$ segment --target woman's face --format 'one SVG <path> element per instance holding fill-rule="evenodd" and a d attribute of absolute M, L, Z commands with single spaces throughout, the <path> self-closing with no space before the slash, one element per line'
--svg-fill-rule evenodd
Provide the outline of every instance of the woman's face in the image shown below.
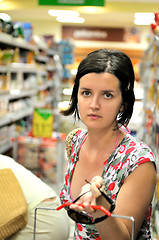
<path fill-rule="evenodd" d="M 78 92 L 78 101 L 80 117 L 82 121 L 88 128 L 101 129 L 114 129 L 116 126 L 116 118 L 119 112 L 122 107 L 122 96 L 120 88 L 120 83 L 118 79 L 114 75 L 105 72 L 100 74 L 94 73 L 90 73 L 83 76 L 80 80 Z"/>

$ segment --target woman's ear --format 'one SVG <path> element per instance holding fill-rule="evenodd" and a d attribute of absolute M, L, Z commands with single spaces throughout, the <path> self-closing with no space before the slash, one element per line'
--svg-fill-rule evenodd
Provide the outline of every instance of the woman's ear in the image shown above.
<path fill-rule="evenodd" d="M 124 109 L 124 104 L 122 102 L 121 108 L 120 106 L 119 112 L 122 112 Z"/>

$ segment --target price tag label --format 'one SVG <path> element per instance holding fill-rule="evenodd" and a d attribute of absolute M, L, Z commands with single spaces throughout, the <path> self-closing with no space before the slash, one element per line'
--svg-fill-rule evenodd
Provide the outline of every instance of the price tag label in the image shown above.
<path fill-rule="evenodd" d="M 36 137 L 45 137 L 50 138 L 52 136 L 53 128 L 53 114 L 52 109 L 48 108 L 42 108 L 38 109 L 35 109 L 33 115 L 33 136 Z"/>

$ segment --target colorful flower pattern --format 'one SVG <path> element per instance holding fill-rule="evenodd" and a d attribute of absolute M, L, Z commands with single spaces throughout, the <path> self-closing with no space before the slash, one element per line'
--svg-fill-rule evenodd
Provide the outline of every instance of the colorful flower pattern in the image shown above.
<path fill-rule="evenodd" d="M 151 150 L 147 145 L 140 141 L 135 138 L 129 134 L 126 134 L 122 141 L 110 156 L 105 162 L 102 176 L 105 184 L 105 190 L 107 194 L 115 201 L 117 197 L 119 191 L 126 177 L 127 177 L 141 164 L 151 161 L 155 163 L 155 158 Z M 68 167 L 66 172 L 64 185 L 60 195 L 61 201 L 63 203 L 68 201 L 70 202 L 72 201 L 70 191 L 70 186 L 73 173 L 75 167 L 78 160 L 78 154 L 83 142 L 87 135 L 87 129 L 81 129 L 73 136 L 71 144 L 71 156 L 68 163 Z M 89 239 L 92 240 L 101 240 L 101 239 L 95 225 L 75 224 L 75 239 L 80 240 L 78 239 L 85 240 Z M 150 225 L 151 205 L 147 212 L 147 216 L 143 223 L 139 233 L 137 239 L 142 240 L 147 239 L 151 239 Z"/>

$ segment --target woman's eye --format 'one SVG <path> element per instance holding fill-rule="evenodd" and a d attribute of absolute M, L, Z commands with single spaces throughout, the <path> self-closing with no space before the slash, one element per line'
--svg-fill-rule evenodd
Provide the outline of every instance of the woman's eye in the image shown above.
<path fill-rule="evenodd" d="M 108 93 L 104 93 L 105 98 L 112 98 L 112 94 Z"/>
<path fill-rule="evenodd" d="M 89 96 L 90 95 L 90 91 L 83 91 L 82 95 L 83 94 L 85 96 Z"/>

